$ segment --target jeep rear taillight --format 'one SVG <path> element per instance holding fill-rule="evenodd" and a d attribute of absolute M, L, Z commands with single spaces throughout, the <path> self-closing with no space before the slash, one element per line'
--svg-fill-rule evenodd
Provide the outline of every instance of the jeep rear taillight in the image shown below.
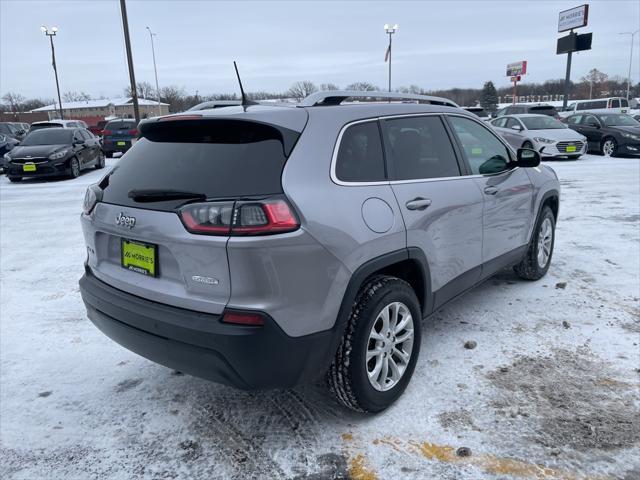
<path fill-rule="evenodd" d="M 293 231 L 299 228 L 298 219 L 289 205 L 283 198 L 278 197 L 261 200 L 195 203 L 187 205 L 180 210 L 179 215 L 186 229 L 191 233 L 211 235 L 228 235 L 235 236 L 266 235 Z"/>

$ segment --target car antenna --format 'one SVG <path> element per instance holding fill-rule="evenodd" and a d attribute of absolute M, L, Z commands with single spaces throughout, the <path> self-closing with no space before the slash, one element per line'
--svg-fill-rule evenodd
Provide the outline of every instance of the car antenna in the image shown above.
<path fill-rule="evenodd" d="M 257 102 L 252 101 L 247 99 L 243 87 L 238 70 L 236 62 L 235 61 L 233 62 L 239 85 L 241 93 L 242 102 L 241 104 L 245 110 L 246 112 L 246 107 L 252 105 L 257 105 Z"/>

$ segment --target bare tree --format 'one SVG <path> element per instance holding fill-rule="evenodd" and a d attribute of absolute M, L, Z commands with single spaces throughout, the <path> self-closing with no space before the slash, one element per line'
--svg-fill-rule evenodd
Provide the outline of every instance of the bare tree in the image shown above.
<path fill-rule="evenodd" d="M 320 90 L 323 91 L 331 91 L 340 90 L 340 88 L 335 84 L 330 82 L 328 83 L 322 83 L 320 86 Z"/>
<path fill-rule="evenodd" d="M 148 99 L 158 99 L 156 94 L 155 89 L 150 83 L 146 81 L 137 82 L 136 86 L 137 94 L 139 98 Z M 130 87 L 125 87 L 123 90 L 125 96 L 130 97 L 132 96 Z"/>
<path fill-rule="evenodd" d="M 63 94 L 63 99 L 66 103 L 67 102 L 86 101 L 91 100 L 91 96 L 88 94 L 82 91 L 79 92 L 75 91 L 68 91 Z"/>
<path fill-rule="evenodd" d="M 16 93 L 12 92 L 8 92 L 2 96 L 2 100 L 7 104 L 11 111 L 15 113 L 23 110 L 23 105 L 26 99 L 23 95 Z"/>
<path fill-rule="evenodd" d="M 380 89 L 376 86 L 368 82 L 354 82 L 346 87 L 347 90 L 364 91 L 376 91 Z"/>
<path fill-rule="evenodd" d="M 596 97 L 600 96 L 602 88 L 608 80 L 608 75 L 594 68 L 581 78 L 581 81 L 588 85 L 589 85 L 589 98 Z"/>
<path fill-rule="evenodd" d="M 298 100 L 301 100 L 307 96 L 318 91 L 318 90 L 314 83 L 310 81 L 298 81 L 292 85 L 288 92 L 288 95 Z"/>
<path fill-rule="evenodd" d="M 169 108 L 170 112 L 179 112 L 185 110 L 185 99 L 186 95 L 184 87 L 171 86 L 167 86 L 160 89 L 160 97 L 161 101 L 169 104 Z"/>

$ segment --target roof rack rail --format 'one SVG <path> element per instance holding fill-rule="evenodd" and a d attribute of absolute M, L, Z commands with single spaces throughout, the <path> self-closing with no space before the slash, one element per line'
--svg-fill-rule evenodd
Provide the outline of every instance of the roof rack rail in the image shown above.
<path fill-rule="evenodd" d="M 419 103 L 426 103 L 454 107 L 459 107 L 456 103 L 445 98 L 426 95 L 409 94 L 394 92 L 368 91 L 347 91 L 338 90 L 336 91 L 323 91 L 314 93 L 308 96 L 297 105 L 301 107 L 338 105 L 348 98 L 365 98 L 387 100 L 413 100 Z"/>

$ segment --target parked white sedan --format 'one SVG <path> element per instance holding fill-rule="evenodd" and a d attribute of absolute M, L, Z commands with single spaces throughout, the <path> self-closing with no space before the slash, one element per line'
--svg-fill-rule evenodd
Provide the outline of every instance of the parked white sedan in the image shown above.
<path fill-rule="evenodd" d="M 510 144 L 515 148 L 532 148 L 538 151 L 544 157 L 564 157 L 572 159 L 576 159 L 586 152 L 587 146 L 586 137 L 568 127 L 554 118 L 546 115 L 526 114 L 501 116 L 490 122 L 497 132 Z"/>

